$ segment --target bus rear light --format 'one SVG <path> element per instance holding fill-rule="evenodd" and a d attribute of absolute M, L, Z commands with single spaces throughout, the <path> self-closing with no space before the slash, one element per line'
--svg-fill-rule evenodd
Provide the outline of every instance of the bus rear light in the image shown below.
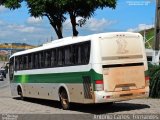
<path fill-rule="evenodd" d="M 145 80 L 146 86 L 149 86 L 149 80 L 150 80 L 149 76 L 145 76 Z"/>
<path fill-rule="evenodd" d="M 103 80 L 96 80 L 95 83 L 98 84 L 103 84 Z"/>
<path fill-rule="evenodd" d="M 149 80 L 149 76 L 146 76 L 145 79 L 147 82 Z"/>
<path fill-rule="evenodd" d="M 108 99 L 112 97 L 110 96 L 103 96 L 104 99 Z"/>
<path fill-rule="evenodd" d="M 106 99 L 108 99 L 112 96 L 106 96 Z"/>
<path fill-rule="evenodd" d="M 145 94 L 145 92 L 141 92 L 141 94 Z"/>
<path fill-rule="evenodd" d="M 102 91 L 104 89 L 103 80 L 96 80 L 95 83 L 96 91 Z"/>

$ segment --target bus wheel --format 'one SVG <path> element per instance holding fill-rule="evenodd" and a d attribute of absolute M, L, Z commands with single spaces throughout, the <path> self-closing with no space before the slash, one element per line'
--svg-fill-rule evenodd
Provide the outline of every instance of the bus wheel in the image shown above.
<path fill-rule="evenodd" d="M 62 89 L 59 94 L 60 101 L 63 109 L 66 110 L 70 108 L 70 103 L 69 102 L 67 93 L 65 89 Z"/>
<path fill-rule="evenodd" d="M 23 100 L 24 100 L 23 93 L 21 87 L 18 87 L 18 95 L 20 95 L 20 99 Z"/>

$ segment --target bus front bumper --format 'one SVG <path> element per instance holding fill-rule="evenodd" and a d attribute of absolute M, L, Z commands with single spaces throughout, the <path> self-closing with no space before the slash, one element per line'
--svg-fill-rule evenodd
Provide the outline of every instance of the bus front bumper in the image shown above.
<path fill-rule="evenodd" d="M 129 100 L 139 98 L 145 98 L 149 96 L 149 87 L 145 87 L 144 89 L 140 89 L 125 91 L 110 92 L 102 91 L 96 91 L 94 92 L 95 96 L 95 101 L 93 102 L 98 103 L 102 103 L 111 102 L 115 102 Z"/>

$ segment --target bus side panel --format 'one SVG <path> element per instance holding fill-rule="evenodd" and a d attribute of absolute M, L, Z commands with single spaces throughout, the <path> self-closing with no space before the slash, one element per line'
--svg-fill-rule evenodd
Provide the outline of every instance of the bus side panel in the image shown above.
<path fill-rule="evenodd" d="M 15 79 L 14 81 L 16 85 L 15 86 L 15 90 L 12 90 L 17 92 L 17 88 L 18 84 L 21 84 L 24 96 L 25 97 L 41 98 L 46 99 L 59 100 L 58 92 L 60 87 L 64 87 L 60 84 L 64 84 L 69 92 L 70 102 L 83 103 L 93 103 L 93 83 L 94 77 L 93 79 L 94 72 L 91 68 L 91 67 L 90 63 L 89 65 L 86 65 L 86 70 L 89 68 L 92 70 L 80 72 L 62 73 L 54 73 L 35 75 L 37 74 L 29 75 L 15 75 Z"/>
<path fill-rule="evenodd" d="M 25 83 L 23 84 L 24 96 L 34 98 L 48 99 L 55 100 L 59 100 L 57 94 L 58 96 L 57 92 L 57 90 L 58 92 L 57 87 L 59 84 L 54 83 L 50 84 L 52 83 Z"/>
<path fill-rule="evenodd" d="M 27 84 L 23 84 L 24 94 L 25 97 L 38 98 L 44 99 L 57 100 L 59 101 L 59 94 L 58 94 L 60 86 L 61 87 L 63 87 L 67 90 L 65 91 L 69 91 L 68 93 L 69 99 L 70 97 L 70 102 L 81 103 L 89 103 L 94 101 L 91 99 L 87 99 L 85 100 L 84 94 L 83 89 L 84 91 L 83 84 L 81 83 L 76 84 L 78 83 L 25 83 Z"/>

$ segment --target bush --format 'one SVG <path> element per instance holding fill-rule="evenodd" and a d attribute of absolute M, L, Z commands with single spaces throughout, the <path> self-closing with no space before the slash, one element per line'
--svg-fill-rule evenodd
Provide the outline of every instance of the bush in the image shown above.
<path fill-rule="evenodd" d="M 7 61 L 8 59 L 8 57 L 3 55 L 0 55 L 0 61 Z"/>
<path fill-rule="evenodd" d="M 149 63 L 148 66 L 148 70 L 146 74 L 150 77 L 150 87 L 149 85 L 150 88 L 149 97 L 154 98 L 160 98 L 160 66 L 158 65 L 153 65 Z"/>

